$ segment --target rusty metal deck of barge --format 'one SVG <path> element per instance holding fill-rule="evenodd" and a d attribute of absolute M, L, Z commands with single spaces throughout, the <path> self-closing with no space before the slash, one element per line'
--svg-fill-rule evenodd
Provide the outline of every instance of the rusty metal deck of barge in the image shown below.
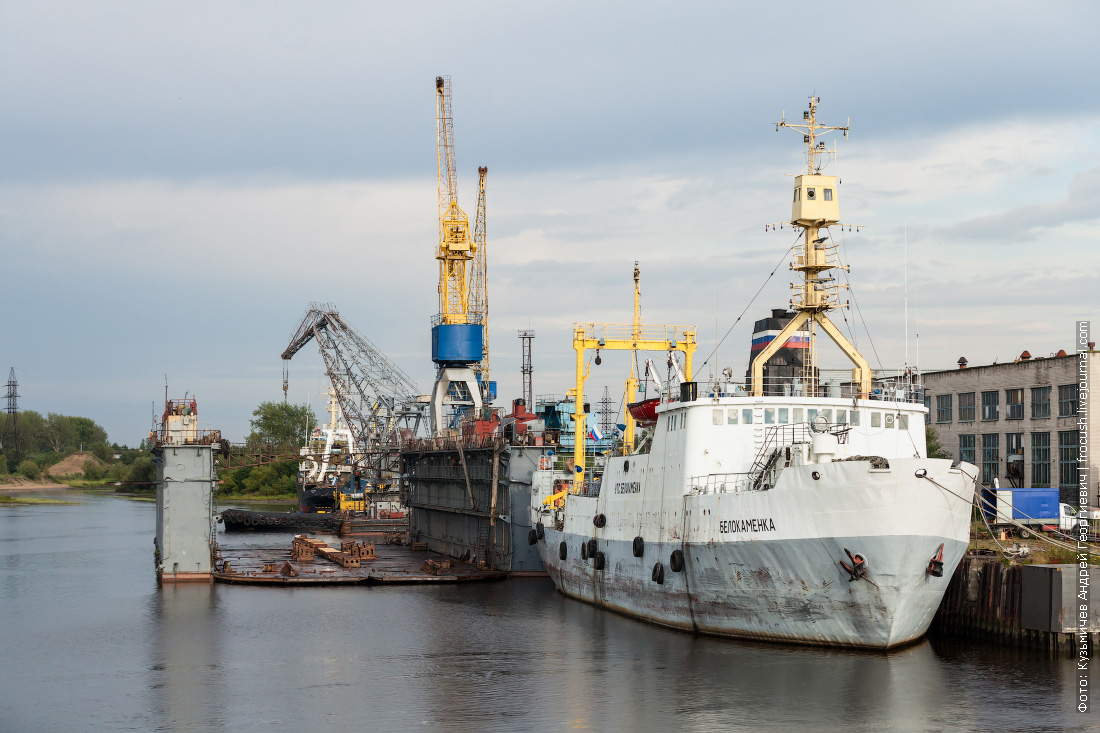
<path fill-rule="evenodd" d="M 483 568 L 468 563 L 454 562 L 434 573 L 423 568 L 428 560 L 446 565 L 446 559 L 440 554 L 407 546 L 381 545 L 375 549 L 377 559 L 362 562 L 361 567 L 345 567 L 318 556 L 313 560 L 292 560 L 291 548 L 285 547 L 219 547 L 213 578 L 215 582 L 256 585 L 284 586 L 407 584 L 422 584 L 500 580 L 508 577 L 506 572 Z M 283 572 L 289 563 L 293 574 Z M 225 571 L 225 562 L 229 563 L 229 570 Z"/>

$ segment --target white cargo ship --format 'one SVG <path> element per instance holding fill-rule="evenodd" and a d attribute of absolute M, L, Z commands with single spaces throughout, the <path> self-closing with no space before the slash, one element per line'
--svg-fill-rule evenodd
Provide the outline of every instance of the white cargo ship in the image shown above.
<path fill-rule="evenodd" d="M 820 173 L 828 152 L 818 135 L 847 128 L 818 125 L 816 97 L 800 123 L 778 122 L 804 134 L 808 167 L 795 181 L 791 227 L 801 231 L 792 266 L 802 277 L 792 287 L 792 319 L 754 355 L 746 384 L 715 383 L 701 387 L 691 376 L 694 331 L 641 325 L 637 300 L 633 325 L 582 324 L 574 329 L 577 354 L 576 453 L 557 470 L 547 467 L 533 475 L 532 535 L 554 584 L 568 596 L 656 624 L 701 634 L 802 643 L 886 649 L 916 640 L 926 632 L 968 543 L 975 466 L 926 457 L 925 408 L 911 378 L 875 389 L 869 364 L 825 315 L 841 305 L 833 273 L 840 269 L 829 227 L 839 228 L 838 178 Z M 661 341 L 670 354 L 684 352 L 684 378 L 677 393 L 666 389 L 656 401 L 636 403 L 634 412 L 649 423 L 636 439 L 629 415 L 622 454 L 605 458 L 602 474 L 585 453 L 584 356 L 591 349 L 653 350 Z M 828 385 L 821 381 L 814 339 L 824 331 L 853 363 L 851 382 Z M 797 378 L 768 380 L 766 364 L 781 348 L 802 348 Z M 628 403 L 637 384 L 632 372 L 627 384 Z"/>

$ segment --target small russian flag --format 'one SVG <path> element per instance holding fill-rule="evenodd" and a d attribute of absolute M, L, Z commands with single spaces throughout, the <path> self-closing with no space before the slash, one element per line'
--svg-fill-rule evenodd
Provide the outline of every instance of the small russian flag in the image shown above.
<path fill-rule="evenodd" d="M 602 441 L 603 435 L 595 424 L 589 430 L 587 435 L 589 440 L 596 441 Z"/>

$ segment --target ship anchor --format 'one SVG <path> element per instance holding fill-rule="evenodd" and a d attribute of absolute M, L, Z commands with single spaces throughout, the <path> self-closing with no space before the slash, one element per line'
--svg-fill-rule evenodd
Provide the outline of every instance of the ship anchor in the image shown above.
<path fill-rule="evenodd" d="M 844 547 L 844 550 L 852 564 L 850 565 L 841 559 L 840 564 L 849 575 L 849 582 L 851 582 L 862 579 L 872 582 L 866 577 L 867 567 L 866 559 L 861 554 L 854 554 Z"/>

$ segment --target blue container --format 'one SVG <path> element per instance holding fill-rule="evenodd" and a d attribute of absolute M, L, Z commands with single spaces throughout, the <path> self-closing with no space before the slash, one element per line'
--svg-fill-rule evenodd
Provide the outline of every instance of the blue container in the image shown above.
<path fill-rule="evenodd" d="M 1056 523 L 1060 515 L 1059 496 L 1059 490 L 1055 488 L 1019 488 L 1012 491 L 1013 518 L 1020 520 L 1035 519 L 1052 520 L 1052 523 Z"/>
<path fill-rule="evenodd" d="M 487 387 L 484 392 L 487 399 L 491 401 L 497 399 L 497 383 L 494 379 L 487 382 Z"/>
<path fill-rule="evenodd" d="M 470 365 L 481 361 L 482 355 L 483 326 L 479 324 L 442 324 L 432 327 L 432 359 L 435 363 L 446 366 Z"/>

